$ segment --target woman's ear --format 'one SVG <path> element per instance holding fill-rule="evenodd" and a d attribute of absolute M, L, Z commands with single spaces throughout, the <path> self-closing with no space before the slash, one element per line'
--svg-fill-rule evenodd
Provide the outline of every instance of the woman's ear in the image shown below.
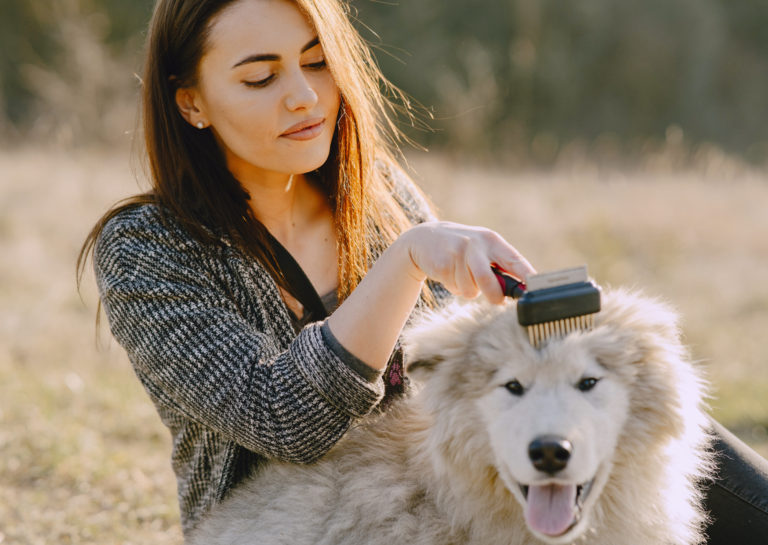
<path fill-rule="evenodd" d="M 208 126 L 209 122 L 206 117 L 201 95 L 195 89 L 177 88 L 175 95 L 176 104 L 183 118 L 190 124 L 199 128 L 204 128 Z"/>

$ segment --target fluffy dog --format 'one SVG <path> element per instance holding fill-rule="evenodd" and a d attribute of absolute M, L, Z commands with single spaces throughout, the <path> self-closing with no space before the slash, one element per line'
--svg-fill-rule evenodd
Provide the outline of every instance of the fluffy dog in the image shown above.
<path fill-rule="evenodd" d="M 697 484 L 708 472 L 706 417 L 702 410 L 703 381 L 679 340 L 675 315 L 660 303 L 617 290 L 605 295 L 593 330 L 551 340 L 539 349 L 533 348 L 517 321 L 514 302 L 498 307 L 483 303 L 457 305 L 425 317 L 406 333 L 406 366 L 416 385 L 413 394 L 382 416 L 372 417 L 353 429 L 320 462 L 307 466 L 275 462 L 267 464 L 200 523 L 188 541 L 191 545 L 312 544 L 561 544 L 574 542 L 594 544 L 692 544 L 701 542 L 704 519 Z"/>

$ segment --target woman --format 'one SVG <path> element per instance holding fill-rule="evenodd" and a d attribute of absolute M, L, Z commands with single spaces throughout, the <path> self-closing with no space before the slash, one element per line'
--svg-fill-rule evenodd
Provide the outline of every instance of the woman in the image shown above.
<path fill-rule="evenodd" d="M 126 349 L 136 371 L 173 436 L 173 466 L 177 476 L 183 529 L 187 531 L 261 461 L 272 457 L 306 464 L 319 458 L 338 441 L 353 421 L 381 404 L 387 386 L 403 386 L 396 359 L 391 357 L 401 330 L 415 305 L 438 304 L 452 294 L 472 298 L 481 293 L 496 304 L 504 298 L 489 266 L 493 263 L 522 279 L 534 269 L 499 235 L 485 229 L 435 221 L 423 197 L 389 155 L 383 140 L 398 133 L 385 114 L 394 107 L 380 93 L 381 73 L 336 0 L 159 0 L 150 27 L 143 90 L 143 122 L 154 191 L 122 202 L 99 222 L 87 240 L 81 258 L 93 247 L 98 286 L 114 336 Z M 299 301 L 306 285 L 314 298 L 320 293 L 329 319 L 315 323 Z"/>

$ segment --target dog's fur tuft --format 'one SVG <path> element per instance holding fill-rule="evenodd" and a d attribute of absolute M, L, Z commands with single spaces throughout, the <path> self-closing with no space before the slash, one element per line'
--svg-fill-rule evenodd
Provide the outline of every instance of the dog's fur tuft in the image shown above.
<path fill-rule="evenodd" d="M 619 289 L 606 294 L 593 331 L 573 333 L 534 349 L 517 322 L 514 303 L 499 307 L 483 303 L 458 304 L 425 316 L 405 334 L 407 369 L 415 384 L 412 394 L 384 415 L 364 420 L 320 461 L 308 466 L 269 462 L 202 521 L 189 538 L 190 545 L 278 543 L 371 544 L 411 543 L 428 544 L 470 543 L 518 544 L 587 542 L 591 544 L 693 544 L 702 542 L 703 515 L 697 484 L 712 470 L 707 453 L 706 417 L 703 411 L 704 381 L 680 342 L 676 316 L 663 304 Z M 581 485 L 584 497 L 571 526 L 561 535 L 549 535 L 532 528 L 526 514 L 526 486 L 556 481 Z M 565 437 L 574 447 L 568 467 L 552 478 L 535 469 L 528 458 L 528 444 L 543 433 Z M 599 380 L 589 392 L 576 388 L 578 380 L 593 376 Z M 515 379 L 524 385 L 525 394 L 513 395 L 504 385 Z"/>

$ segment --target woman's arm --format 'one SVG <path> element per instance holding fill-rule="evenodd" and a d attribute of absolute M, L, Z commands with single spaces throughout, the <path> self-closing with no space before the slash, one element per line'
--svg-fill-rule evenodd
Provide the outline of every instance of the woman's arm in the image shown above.
<path fill-rule="evenodd" d="M 383 396 L 383 382 L 366 380 L 341 361 L 324 340 L 318 323 L 307 327 L 289 344 L 292 332 L 282 335 L 278 327 L 280 312 L 285 312 L 275 286 L 263 270 L 253 273 L 242 258 L 213 256 L 188 237 L 160 224 L 150 206 L 121 214 L 108 223 L 97 243 L 94 262 L 100 294 L 114 335 L 127 352 L 140 379 L 156 403 L 219 433 L 250 450 L 272 458 L 304 463 L 316 460 L 338 441 L 354 419 L 367 413 Z M 243 291 L 248 293 L 257 303 L 245 305 Z M 227 279 L 248 277 L 248 281 L 227 283 Z M 291 328 L 286 315 L 285 328 Z"/>
<path fill-rule="evenodd" d="M 467 298 L 473 298 L 482 293 L 492 302 L 499 304 L 505 301 L 501 289 L 490 268 L 492 262 L 521 279 L 535 271 L 525 259 L 499 235 L 490 230 L 446 222 L 427 222 L 412 228 L 398 238 L 380 257 L 355 290 L 327 321 L 329 328 L 338 342 L 359 359 L 375 369 L 384 368 L 403 327 L 411 312 L 419 295 L 422 283 L 428 278 L 439 282 L 452 293 Z"/>

